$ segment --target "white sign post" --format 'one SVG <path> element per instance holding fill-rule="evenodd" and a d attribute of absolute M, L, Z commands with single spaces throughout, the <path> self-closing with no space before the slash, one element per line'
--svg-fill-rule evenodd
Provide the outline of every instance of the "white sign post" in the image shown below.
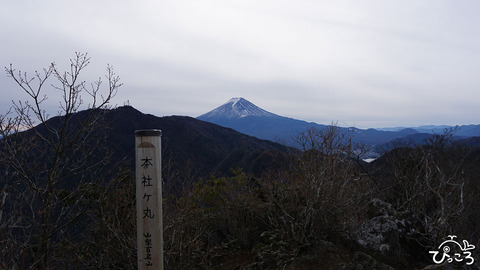
<path fill-rule="evenodd" d="M 163 270 L 163 229 L 162 206 L 162 187 L 161 164 L 161 130 L 140 130 L 135 132 L 136 156 L 136 198 L 137 220 L 137 259 L 138 269 L 156 269 Z"/>

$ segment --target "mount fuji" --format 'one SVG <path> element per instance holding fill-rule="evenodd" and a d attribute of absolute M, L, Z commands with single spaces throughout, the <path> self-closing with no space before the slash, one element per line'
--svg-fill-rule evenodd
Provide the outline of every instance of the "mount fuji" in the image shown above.
<path fill-rule="evenodd" d="M 310 127 L 325 128 L 326 126 L 281 116 L 267 111 L 257 106 L 244 98 L 238 97 L 232 99 L 220 106 L 205 114 L 198 116 L 197 119 L 204 121 L 213 123 L 222 126 L 231 128 L 240 132 L 246 134 L 262 139 L 281 142 L 289 145 L 291 138 L 300 132 Z"/>
<path fill-rule="evenodd" d="M 280 117 L 277 115 L 269 112 L 257 106 L 245 99 L 240 97 L 230 99 L 227 103 L 226 103 L 209 112 L 198 117 L 197 118 L 201 120 L 210 122 L 215 121 L 233 120 L 251 116 L 260 117 Z"/>
<path fill-rule="evenodd" d="M 293 138 L 306 129 L 311 128 L 323 129 L 329 126 L 310 122 L 304 121 L 281 116 L 267 111 L 257 106 L 244 98 L 238 97 L 232 99 L 220 106 L 205 114 L 198 116 L 197 119 L 233 129 L 239 132 L 259 138 L 278 142 L 288 145 L 294 145 Z M 342 132 L 347 132 L 351 134 L 354 141 L 363 143 L 370 146 L 382 144 L 392 140 L 419 133 L 418 131 L 407 128 L 395 131 L 382 131 L 374 129 L 360 129 L 352 127 L 348 128 L 341 128 Z"/>

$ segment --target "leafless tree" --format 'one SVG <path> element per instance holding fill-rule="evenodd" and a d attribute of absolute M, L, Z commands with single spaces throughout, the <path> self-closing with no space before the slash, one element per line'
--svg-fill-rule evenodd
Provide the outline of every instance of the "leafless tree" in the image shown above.
<path fill-rule="evenodd" d="M 361 181 L 358 176 L 360 170 L 355 164 L 355 148 L 348 134 L 344 133 L 335 125 L 322 130 L 316 129 L 309 129 L 296 136 L 297 144 L 301 146 L 301 151 L 297 152 L 291 167 L 282 170 L 265 179 L 262 183 L 265 192 L 268 217 L 267 221 L 270 231 L 265 231 L 264 236 L 270 239 L 265 246 L 267 253 L 277 254 L 277 259 L 283 260 L 296 257 L 302 251 L 317 246 L 328 235 L 345 235 L 357 225 L 357 215 L 363 195 L 368 188 L 369 180 Z M 276 243 L 268 243 L 272 241 Z"/>
<path fill-rule="evenodd" d="M 89 84 L 81 79 L 81 73 L 90 64 L 90 59 L 86 53 L 76 53 L 74 58 L 70 60 L 70 70 L 62 72 L 55 63 L 32 75 L 17 70 L 11 65 L 5 68 L 6 73 L 29 98 L 29 100 L 14 102 L 10 110 L 5 114 L 0 116 L 0 149 L 2 178 L 0 182 L 0 257 L 0 268 L 23 268 L 48 269 L 59 265 L 55 257 L 73 237 L 80 218 L 87 208 L 88 185 L 96 181 L 103 181 L 105 177 L 105 168 L 108 155 L 104 150 L 105 127 L 102 121 L 105 111 L 111 107 L 110 102 L 122 84 L 111 66 L 107 66 L 106 81 L 101 78 Z M 46 105 L 48 88 L 58 91 L 59 112 L 56 117 L 50 118 Z"/>
<path fill-rule="evenodd" d="M 391 202 L 397 210 L 411 213 L 416 220 L 418 229 L 434 242 L 449 234 L 453 234 L 453 229 L 459 217 L 463 215 L 467 206 L 467 193 L 468 177 L 465 171 L 465 161 L 468 156 L 469 149 L 457 143 L 452 139 L 456 129 L 450 129 L 441 134 L 436 134 L 427 140 L 426 144 L 418 146 L 408 145 L 401 146 L 396 142 L 397 148 L 385 154 L 386 166 L 389 172 L 382 180 L 387 200 Z"/>

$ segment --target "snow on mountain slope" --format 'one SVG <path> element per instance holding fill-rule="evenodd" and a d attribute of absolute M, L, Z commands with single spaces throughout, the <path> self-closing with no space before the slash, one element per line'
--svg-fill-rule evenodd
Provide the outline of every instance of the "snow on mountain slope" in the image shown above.
<path fill-rule="evenodd" d="M 233 98 L 224 104 L 207 113 L 202 115 L 196 118 L 205 121 L 210 121 L 214 119 L 236 119 L 243 118 L 249 116 L 277 117 L 278 115 L 269 112 L 257 106 L 245 99 L 240 97 L 236 97 L 238 98 Z"/>
<path fill-rule="evenodd" d="M 327 125 L 319 124 L 285 117 L 272 113 L 260 108 L 243 98 L 232 98 L 228 102 L 209 112 L 198 117 L 197 119 L 233 129 L 239 132 L 253 136 L 258 138 L 281 142 L 285 144 L 295 146 L 295 142 L 294 138 L 300 133 L 310 128 L 315 128 L 319 130 L 327 128 Z M 418 133 L 418 131 L 411 129 L 404 129 L 397 131 L 381 131 L 374 129 L 364 129 L 340 127 L 340 131 L 351 137 L 353 141 L 361 143 L 369 146 L 380 145 L 388 142 L 394 139 L 398 139 Z"/>

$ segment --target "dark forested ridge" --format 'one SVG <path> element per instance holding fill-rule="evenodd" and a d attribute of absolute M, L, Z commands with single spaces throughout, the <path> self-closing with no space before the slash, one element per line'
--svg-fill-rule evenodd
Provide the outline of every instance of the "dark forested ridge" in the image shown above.
<path fill-rule="evenodd" d="M 185 116 L 174 116 L 158 117 L 148 114 L 144 114 L 132 107 L 126 106 L 109 111 L 106 116 L 108 122 L 111 127 L 108 134 L 108 142 L 115 152 L 116 157 L 133 161 L 134 149 L 134 130 L 151 129 L 162 129 L 162 140 L 163 160 L 165 164 L 171 164 L 177 170 L 188 170 L 197 175 L 205 176 L 209 174 L 224 173 L 235 167 L 240 167 L 249 172 L 260 173 L 265 167 L 274 166 L 268 156 L 274 157 L 279 153 L 285 153 L 288 148 L 279 144 L 270 141 L 257 139 L 251 136 L 245 135 L 231 129 L 222 127 Z"/>

